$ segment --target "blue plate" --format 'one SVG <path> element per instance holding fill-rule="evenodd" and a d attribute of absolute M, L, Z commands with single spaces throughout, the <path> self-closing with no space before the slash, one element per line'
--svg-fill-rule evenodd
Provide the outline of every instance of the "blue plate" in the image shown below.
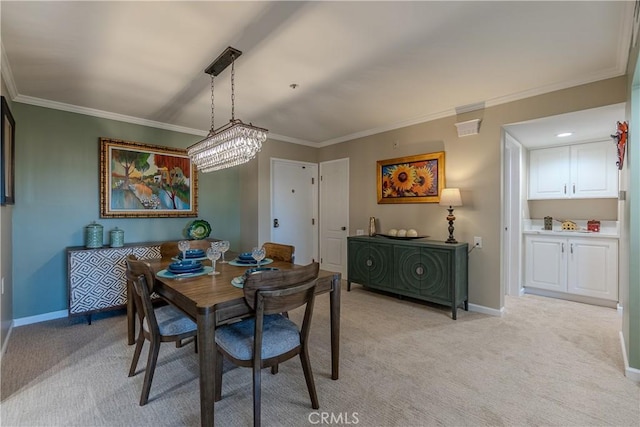
<path fill-rule="evenodd" d="M 248 264 L 246 265 L 256 264 L 256 260 L 252 258 L 250 260 L 240 259 L 239 258 L 235 260 L 238 264 Z"/>
<path fill-rule="evenodd" d="M 158 277 L 173 279 L 186 279 L 199 276 L 205 275 L 213 271 L 212 266 L 207 266 L 193 272 L 187 272 L 173 273 L 166 269 L 159 271 L 157 274 Z"/>
<path fill-rule="evenodd" d="M 204 251 L 200 249 L 190 249 L 186 251 L 186 258 L 188 259 L 195 258 L 199 258 L 206 257 L 206 255 Z M 182 259 L 182 252 L 178 253 L 178 258 Z"/>
<path fill-rule="evenodd" d="M 167 271 L 174 274 L 187 274 L 196 273 L 204 270 L 204 266 L 194 268 L 188 269 L 175 270 L 169 269 Z"/>
<path fill-rule="evenodd" d="M 258 263 L 254 260 L 250 261 L 244 261 L 237 258 L 233 259 L 234 260 L 229 261 L 229 265 L 234 266 L 240 267 L 244 267 L 251 266 L 251 265 L 256 266 L 257 264 Z M 272 260 L 274 259 L 266 258 L 261 261 L 260 265 L 263 266 L 271 263 L 275 261 Z"/>
<path fill-rule="evenodd" d="M 245 275 L 249 275 L 269 271 L 276 271 L 280 269 L 273 267 L 257 267 L 255 268 L 248 269 L 245 271 Z"/>
<path fill-rule="evenodd" d="M 186 261 L 182 261 L 171 263 L 168 267 L 169 272 L 191 272 L 199 270 L 203 267 L 201 261 L 184 260 Z"/>
<path fill-rule="evenodd" d="M 241 260 L 247 261 L 251 261 L 255 262 L 255 260 L 253 257 L 251 252 L 246 252 L 238 255 L 238 259 Z"/>
<path fill-rule="evenodd" d="M 244 282 L 244 276 L 237 276 L 239 277 L 234 277 L 231 282 L 231 284 L 235 287 L 239 288 L 243 288 Z"/>

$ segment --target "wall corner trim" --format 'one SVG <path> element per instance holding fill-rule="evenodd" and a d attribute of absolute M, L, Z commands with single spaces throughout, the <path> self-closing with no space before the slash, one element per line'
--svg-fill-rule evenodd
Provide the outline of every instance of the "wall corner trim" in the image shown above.
<path fill-rule="evenodd" d="M 1 361 L 5 353 L 9 340 L 11 336 L 11 333 L 13 329 L 14 323 L 15 322 L 11 321 L 6 337 L 2 345 L 0 352 L 0 359 Z"/>
<path fill-rule="evenodd" d="M 625 376 L 629 379 L 636 382 L 640 383 L 640 370 L 629 366 L 626 349 L 626 345 L 623 332 L 619 330 L 619 334 L 620 340 L 622 353 L 624 362 L 625 372 Z"/>

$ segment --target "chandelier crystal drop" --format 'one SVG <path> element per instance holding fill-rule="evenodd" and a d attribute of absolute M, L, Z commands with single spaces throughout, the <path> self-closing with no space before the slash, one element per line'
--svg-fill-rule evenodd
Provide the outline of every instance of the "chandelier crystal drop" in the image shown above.
<path fill-rule="evenodd" d="M 202 173 L 206 173 L 239 165 L 245 163 L 254 158 L 261 149 L 263 143 L 267 138 L 267 130 L 262 128 L 244 124 L 239 120 L 234 120 L 223 127 L 209 133 L 205 139 L 190 147 L 187 152 L 192 161 Z"/>
<path fill-rule="evenodd" d="M 235 118 L 234 78 L 235 74 L 234 65 L 235 60 L 242 52 L 229 46 L 204 72 L 211 75 L 212 105 L 211 129 L 208 135 L 202 140 L 191 146 L 187 150 L 188 155 L 199 171 L 205 173 L 219 170 L 239 165 L 247 162 L 254 158 L 261 149 L 263 143 L 267 138 L 267 129 L 245 124 L 240 120 Z M 219 128 L 214 130 L 214 78 L 230 64 L 232 65 L 231 83 L 232 87 L 232 117 L 229 123 Z"/>

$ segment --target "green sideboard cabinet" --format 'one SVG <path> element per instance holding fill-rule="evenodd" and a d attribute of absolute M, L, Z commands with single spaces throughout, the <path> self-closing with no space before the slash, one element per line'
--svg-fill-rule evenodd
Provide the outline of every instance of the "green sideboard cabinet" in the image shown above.
<path fill-rule="evenodd" d="M 468 311 L 468 243 L 447 244 L 443 242 L 420 239 L 414 240 L 399 240 L 382 237 L 352 236 L 348 238 L 348 291 L 351 291 L 351 282 L 399 295 L 427 301 L 452 307 L 452 318 L 456 320 L 457 308 L 462 305 Z"/>

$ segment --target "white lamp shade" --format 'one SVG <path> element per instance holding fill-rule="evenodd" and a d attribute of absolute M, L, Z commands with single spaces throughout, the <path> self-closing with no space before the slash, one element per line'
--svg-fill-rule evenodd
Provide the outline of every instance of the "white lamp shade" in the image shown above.
<path fill-rule="evenodd" d="M 462 206 L 461 196 L 458 188 L 446 188 L 442 190 L 440 198 L 439 205 L 444 206 Z"/>

